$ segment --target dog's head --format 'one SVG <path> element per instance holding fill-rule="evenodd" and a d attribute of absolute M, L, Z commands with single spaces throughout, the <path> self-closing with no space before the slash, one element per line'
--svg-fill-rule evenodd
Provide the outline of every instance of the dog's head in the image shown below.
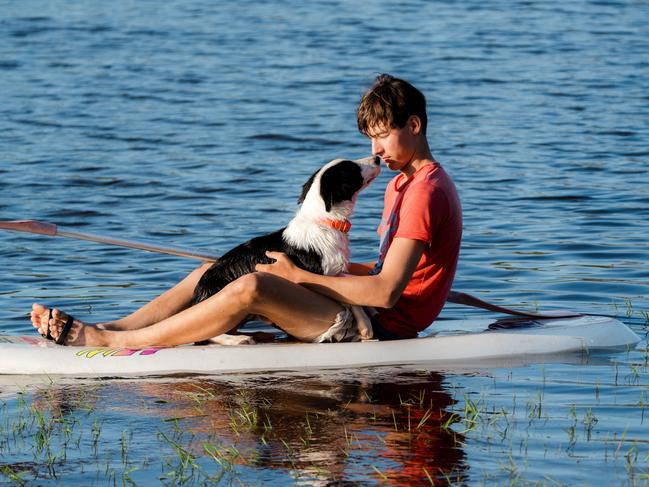
<path fill-rule="evenodd" d="M 298 203 L 312 211 L 322 213 L 331 213 L 335 216 L 346 217 L 350 215 L 359 192 L 370 184 L 378 175 L 380 171 L 380 159 L 377 155 L 357 160 L 335 159 L 314 173 L 304 185 Z"/>

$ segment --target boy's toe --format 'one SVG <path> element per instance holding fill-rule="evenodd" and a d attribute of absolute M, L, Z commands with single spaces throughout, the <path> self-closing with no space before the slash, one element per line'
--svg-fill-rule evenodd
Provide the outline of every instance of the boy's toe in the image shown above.
<path fill-rule="evenodd" d="M 31 317 L 32 325 L 38 329 L 39 333 L 46 335 L 48 325 L 50 310 L 46 307 L 35 302 L 32 306 Z"/>
<path fill-rule="evenodd" d="M 57 326 L 62 327 L 65 323 L 67 321 L 68 315 L 64 312 L 56 308 L 55 307 L 52 311 L 52 319 L 56 324 Z"/>

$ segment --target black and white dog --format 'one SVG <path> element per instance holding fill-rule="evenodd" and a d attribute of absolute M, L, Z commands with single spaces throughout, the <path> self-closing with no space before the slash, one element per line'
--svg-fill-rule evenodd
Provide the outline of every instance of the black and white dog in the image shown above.
<path fill-rule="evenodd" d="M 228 284 L 245 274 L 254 272 L 257 263 L 265 264 L 273 262 L 266 256 L 265 251 L 277 251 L 286 253 L 297 266 L 314 273 L 329 275 L 337 275 L 346 271 L 349 261 L 349 242 L 347 234 L 351 226 L 349 220 L 359 193 L 377 177 L 380 171 L 380 157 L 374 156 L 356 160 L 335 159 L 315 172 L 304 185 L 298 202 L 301 206 L 294 217 L 286 227 L 266 235 L 256 237 L 228 251 L 203 274 L 195 289 L 192 304 L 198 303 L 217 293 Z M 215 342 L 224 344 L 243 343 L 247 340 L 220 340 L 216 338 Z M 360 312 L 354 309 L 355 316 Z"/>

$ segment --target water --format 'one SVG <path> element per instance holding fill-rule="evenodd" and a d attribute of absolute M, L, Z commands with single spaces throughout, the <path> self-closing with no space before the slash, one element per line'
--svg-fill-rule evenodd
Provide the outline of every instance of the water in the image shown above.
<path fill-rule="evenodd" d="M 649 147 L 649 5 L 639 1 L 388 2 L 364 2 L 82 2 L 0 2 L 0 219 L 41 219 L 87 232 L 220 252 L 256 234 L 282 227 L 293 213 L 302 182 L 322 163 L 334 158 L 368 156 L 369 144 L 355 129 L 355 104 L 378 72 L 389 72 L 413 81 L 428 97 L 432 151 L 456 181 L 464 206 L 465 234 L 455 287 L 501 304 L 533 309 L 568 309 L 618 315 L 644 337 L 649 307 L 649 193 L 647 186 Z M 453 484 L 551 483 L 646 485 L 649 463 L 644 421 L 648 379 L 645 341 L 634 351 L 602 357 L 572 358 L 480 370 L 410 371 L 397 368 L 329 374 L 143 381 L 31 383 L 36 379 L 3 379 L 0 472 L 10 480 L 16 472 L 41 484 L 143 483 L 161 479 L 167 483 L 234 482 L 247 483 L 428 482 L 430 478 Z M 196 264 L 182 259 L 84 243 L 4 232 L 0 235 L 2 332 L 31 333 L 26 314 L 32 301 L 54 303 L 91 322 L 126 314 L 172 285 Z M 352 234 L 353 259 L 373 259 L 382 193 L 389 176 L 386 170 L 358 202 Z M 485 314 L 449 305 L 441 319 Z M 50 450 L 37 443 L 39 432 L 48 432 Z"/>

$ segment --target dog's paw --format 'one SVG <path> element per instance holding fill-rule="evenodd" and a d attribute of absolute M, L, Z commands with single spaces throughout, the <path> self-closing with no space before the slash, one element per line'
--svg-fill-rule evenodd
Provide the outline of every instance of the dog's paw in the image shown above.
<path fill-rule="evenodd" d="M 256 344 L 255 340 L 251 336 L 245 335 L 231 335 L 223 334 L 210 339 L 209 342 L 227 346 L 248 345 L 252 345 Z"/>
<path fill-rule="evenodd" d="M 370 318 L 363 307 L 357 306 L 352 306 L 351 310 L 354 317 L 358 335 L 361 341 L 370 341 L 373 337 L 373 330 Z"/>

